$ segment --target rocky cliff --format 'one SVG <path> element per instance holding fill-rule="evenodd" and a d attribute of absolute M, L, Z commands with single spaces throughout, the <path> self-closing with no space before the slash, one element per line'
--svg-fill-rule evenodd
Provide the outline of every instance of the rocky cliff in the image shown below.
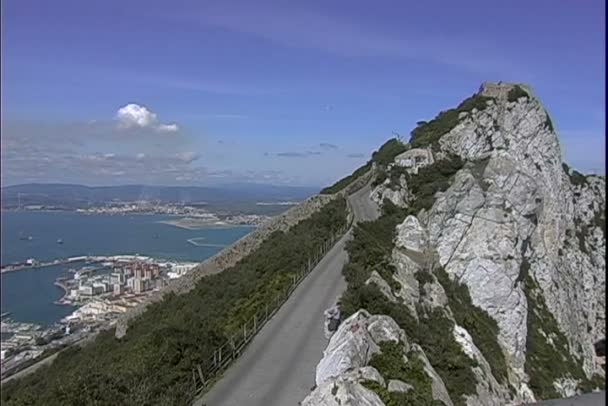
<path fill-rule="evenodd" d="M 377 172 L 371 198 L 383 206 L 384 213 L 377 225 L 365 225 L 349 248 L 351 263 L 344 268 L 349 287 L 342 300 L 346 315 L 362 307 L 374 315 L 366 321 L 379 317 L 397 333 L 383 335 L 399 349 L 381 344 L 371 335 L 352 328 L 353 323 L 360 325 L 361 311 L 353 314 L 332 338 L 317 371 L 317 388 L 303 404 L 432 404 L 503 405 L 576 394 L 603 387 L 605 373 L 595 354 L 594 344 L 605 337 L 605 177 L 579 174 L 563 163 L 559 141 L 547 111 L 526 85 L 485 83 L 478 92 L 453 109 L 440 113 L 434 120 L 419 123 L 404 151 Z M 391 247 L 373 250 L 363 247 L 372 234 L 377 242 L 385 238 Z"/>

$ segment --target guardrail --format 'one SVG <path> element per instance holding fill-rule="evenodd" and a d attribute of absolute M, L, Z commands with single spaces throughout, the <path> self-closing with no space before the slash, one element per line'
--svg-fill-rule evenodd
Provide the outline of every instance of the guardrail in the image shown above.
<path fill-rule="evenodd" d="M 239 333 L 235 334 L 225 343 L 214 351 L 213 356 L 203 363 L 196 366 L 192 371 L 194 386 L 194 398 L 200 396 L 211 381 L 242 353 L 246 346 L 287 300 L 297 287 L 314 268 L 334 245 L 336 241 L 344 236 L 353 223 L 354 213 L 350 210 L 353 215 L 350 221 L 335 234 L 323 242 L 318 252 L 312 255 L 305 266 L 293 276 L 292 282 L 284 291 L 279 293 L 270 303 L 266 304 L 265 309 L 256 313 L 252 318 L 241 326 Z"/>

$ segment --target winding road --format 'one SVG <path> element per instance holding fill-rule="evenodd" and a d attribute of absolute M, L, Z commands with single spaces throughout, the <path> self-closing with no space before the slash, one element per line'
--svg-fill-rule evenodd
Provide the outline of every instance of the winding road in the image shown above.
<path fill-rule="evenodd" d="M 229 367 L 222 377 L 211 389 L 208 393 L 194 403 L 198 406 L 277 406 L 296 405 L 308 395 L 315 383 L 315 370 L 328 341 L 324 336 L 324 311 L 335 303 L 347 286 L 340 272 L 347 259 L 344 243 L 351 238 L 351 231 L 341 238 L 297 288 L 276 314 L 261 330 L 238 359 Z M 370 189 L 369 185 L 347 197 L 356 221 L 372 220 L 379 216 L 378 206 L 369 199 Z"/>

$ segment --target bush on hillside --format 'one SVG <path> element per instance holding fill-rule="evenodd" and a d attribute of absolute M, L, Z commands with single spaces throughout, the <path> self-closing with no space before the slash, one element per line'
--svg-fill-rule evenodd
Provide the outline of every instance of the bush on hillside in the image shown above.
<path fill-rule="evenodd" d="M 209 360 L 215 349 L 224 344 L 240 324 L 273 300 L 279 292 L 284 292 L 292 282 L 294 273 L 304 267 L 312 253 L 316 253 L 327 238 L 346 224 L 346 203 L 344 199 L 336 199 L 306 220 L 301 221 L 286 232 L 274 232 L 254 251 L 232 267 L 221 272 L 201 279 L 192 291 L 181 295 L 169 294 L 160 302 L 151 305 L 147 311 L 130 323 L 128 333 L 120 340 L 115 339 L 113 329 L 99 333 L 94 342 L 82 348 L 75 346 L 60 354 L 52 364 L 25 377 L 2 386 L 2 405 L 86 405 L 91 404 L 126 405 L 182 405 L 191 403 L 193 394 L 193 367 Z"/>
<path fill-rule="evenodd" d="M 411 133 L 410 144 L 412 148 L 422 148 L 430 146 L 434 149 L 438 149 L 438 142 L 440 138 L 454 128 L 459 122 L 459 114 L 465 112 L 470 112 L 474 109 L 481 111 L 487 107 L 487 102 L 493 98 L 475 94 L 461 103 L 458 107 L 441 112 L 432 120 L 428 122 L 421 122 Z"/>
<path fill-rule="evenodd" d="M 527 92 L 522 88 L 518 85 L 516 85 L 508 92 L 507 96 L 507 100 L 510 102 L 514 102 L 516 101 L 520 98 L 529 98 L 529 96 Z"/>

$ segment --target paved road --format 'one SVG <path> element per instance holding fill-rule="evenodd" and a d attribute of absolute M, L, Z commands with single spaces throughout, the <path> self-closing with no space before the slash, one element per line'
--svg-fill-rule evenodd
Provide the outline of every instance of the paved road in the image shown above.
<path fill-rule="evenodd" d="M 548 406 L 606 406 L 606 394 L 604 390 L 600 392 L 591 393 L 566 399 L 550 400 L 542 401 L 531 405 Z"/>
<path fill-rule="evenodd" d="M 335 245 L 294 292 L 281 308 L 252 341 L 241 357 L 230 366 L 220 381 L 201 399 L 194 403 L 198 406 L 285 406 L 296 405 L 308 395 L 313 387 L 316 367 L 327 344 L 324 334 L 324 310 L 333 305 L 346 286 L 340 271 L 348 258 L 344 248 L 345 241 L 350 238 L 350 231 L 341 239 Z M 369 200 L 370 188 L 367 186 L 349 197 L 349 201 L 355 216 L 355 221 L 374 219 L 379 215 L 378 208 Z"/>

